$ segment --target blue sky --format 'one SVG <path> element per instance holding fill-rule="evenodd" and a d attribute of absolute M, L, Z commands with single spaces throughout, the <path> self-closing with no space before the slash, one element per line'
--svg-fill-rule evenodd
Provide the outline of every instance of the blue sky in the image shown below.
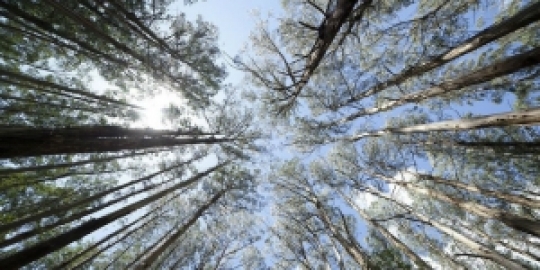
<path fill-rule="evenodd" d="M 203 20 L 210 22 L 219 28 L 219 46 L 221 50 L 231 56 L 236 55 L 249 40 L 249 36 L 255 25 L 255 18 L 254 14 L 258 12 L 264 19 L 269 13 L 276 15 L 281 12 L 281 5 L 279 1 L 232 0 L 226 1 L 211 0 L 207 1 L 199 1 L 191 5 L 184 5 L 182 0 L 171 6 L 171 13 L 177 13 L 182 12 L 186 13 L 187 19 L 193 21 L 198 15 L 202 16 Z M 235 70 L 229 69 L 229 76 L 227 81 L 233 85 L 239 83 L 242 78 L 242 74 Z"/>

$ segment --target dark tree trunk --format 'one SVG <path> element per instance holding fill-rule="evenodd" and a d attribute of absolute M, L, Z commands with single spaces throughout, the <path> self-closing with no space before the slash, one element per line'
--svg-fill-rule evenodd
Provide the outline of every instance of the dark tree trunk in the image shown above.
<path fill-rule="evenodd" d="M 218 165 L 204 172 L 194 176 L 190 179 L 174 185 L 167 189 L 150 196 L 137 202 L 131 204 L 104 216 L 90 220 L 68 231 L 32 246 L 21 250 L 4 258 L 0 259 L 0 268 L 5 269 L 17 269 L 45 256 L 64 247 L 105 226 L 125 216 L 130 214 L 139 209 L 179 189 L 190 185 L 196 182 L 229 163 L 225 162 Z"/>
<path fill-rule="evenodd" d="M 115 126 L 93 126 L 60 128 L 58 129 L 0 126 L 0 158 L 10 158 L 49 155 L 68 154 L 114 152 L 126 150 L 137 150 L 160 147 L 170 147 L 183 145 L 206 144 L 213 144 L 232 141 L 233 139 L 210 136 L 206 133 L 195 131 L 159 131 L 144 129 L 131 129 Z"/>

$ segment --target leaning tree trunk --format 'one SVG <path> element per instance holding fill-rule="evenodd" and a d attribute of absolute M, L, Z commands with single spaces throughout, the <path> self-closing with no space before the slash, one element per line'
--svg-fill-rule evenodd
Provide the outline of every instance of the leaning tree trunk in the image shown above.
<path fill-rule="evenodd" d="M 427 180 L 431 182 L 446 185 L 465 190 L 478 193 L 488 197 L 492 197 L 511 203 L 518 204 L 529 207 L 534 208 L 540 208 L 540 201 L 538 200 L 517 195 L 495 191 L 483 189 L 471 184 L 466 184 L 456 180 L 451 180 L 440 177 L 427 174 L 420 173 L 414 172 L 409 172 L 415 175 L 421 180 Z"/>
<path fill-rule="evenodd" d="M 357 134 L 347 139 L 347 140 L 356 141 L 370 137 L 378 137 L 386 135 L 391 135 L 417 133 L 424 133 L 438 131 L 454 131 L 475 129 L 495 127 L 526 125 L 531 125 L 540 123 L 540 108 L 534 108 L 516 112 L 511 112 L 475 117 L 467 119 L 450 120 L 398 128 L 387 128 L 382 130 Z"/>
<path fill-rule="evenodd" d="M 176 184 L 166 189 L 137 202 L 131 204 L 104 216 L 90 220 L 76 227 L 40 243 L 23 249 L 0 260 L 0 268 L 5 269 L 17 269 L 45 256 L 64 247 L 105 226 L 125 216 L 130 214 L 147 205 L 179 189 L 190 185 L 196 182 L 229 163 L 225 162 L 211 168 L 202 173 L 196 175 L 185 181 Z"/>
<path fill-rule="evenodd" d="M 3 232 L 15 229 L 29 223 L 39 223 L 42 218 L 52 216 L 56 214 L 63 213 L 76 208 L 90 203 L 96 201 L 122 189 L 142 183 L 160 175 L 191 163 L 200 157 L 197 157 L 168 167 L 148 175 L 125 183 L 112 188 L 87 197 L 81 200 L 70 203 L 64 205 L 60 205 L 51 209 L 39 212 L 33 215 L 5 224 L 0 225 L 0 232 Z M 138 191 L 129 194 L 128 197 L 141 193 L 140 191 Z M 39 231 L 43 232 L 43 228 L 39 228 Z M 105 203 L 106 207 L 111 203 Z M 123 196 L 120 200 L 125 198 L 127 196 Z M 118 201 L 119 199 L 113 200 Z"/>
<path fill-rule="evenodd" d="M 4 169 L 0 169 L 0 179 L 6 175 L 17 173 L 30 172 L 36 172 L 55 169 L 68 168 L 90 164 L 100 163 L 107 162 L 119 159 L 144 155 L 155 152 L 157 151 L 145 151 L 143 152 L 134 152 L 121 155 L 95 158 L 85 160 L 70 162 L 55 164 L 40 165 L 36 166 L 28 167 L 21 167 Z"/>
<path fill-rule="evenodd" d="M 516 230 L 540 237 L 540 221 L 525 217 L 520 216 L 501 210 L 487 207 L 472 201 L 467 201 L 451 196 L 449 196 L 433 189 L 421 187 L 411 183 L 398 181 L 394 183 L 419 193 L 433 197 L 439 200 L 447 202 L 461 209 L 466 210 L 479 216 L 485 218 L 499 220 L 499 221 Z"/>
<path fill-rule="evenodd" d="M 480 243 L 479 243 L 443 224 L 429 218 L 419 213 L 413 209 L 393 199 L 374 189 L 368 188 L 363 192 L 367 192 L 389 201 L 397 205 L 419 220 L 435 228 L 471 249 L 476 254 L 471 254 L 471 256 L 477 256 L 489 259 L 508 269 L 519 270 L 523 269 L 523 266 L 500 254 L 490 248 L 486 247 Z"/>
<path fill-rule="evenodd" d="M 316 201 L 316 208 L 319 216 L 321 220 L 335 238 L 356 262 L 364 269 L 369 269 L 369 262 L 367 254 L 362 250 L 360 249 L 359 245 L 355 244 L 353 239 L 350 240 L 345 238 L 334 225 L 333 223 L 327 215 L 321 204 L 318 200 L 314 200 Z"/>
<path fill-rule="evenodd" d="M 169 237 L 160 245 L 145 258 L 143 262 L 137 265 L 135 269 L 141 269 L 139 270 L 149 269 L 152 265 L 165 250 L 170 246 L 192 226 L 203 214 L 207 210 L 219 200 L 228 190 L 222 190 L 214 195 L 209 201 L 199 208 L 185 224 L 179 228 L 178 228 L 176 232 Z"/>
<path fill-rule="evenodd" d="M 517 72 L 525 68 L 531 67 L 540 64 L 540 46 L 527 52 L 516 55 L 497 62 L 491 65 L 471 72 L 456 79 L 448 80 L 426 89 L 403 96 L 395 100 L 385 102 L 381 105 L 377 107 L 366 109 L 361 109 L 357 112 L 350 115 L 335 122 L 337 124 L 343 124 L 358 118 L 371 115 L 389 110 L 406 104 L 417 103 L 437 96 L 444 95 L 463 88 L 487 82 L 499 77 Z"/>
<path fill-rule="evenodd" d="M 115 204 L 126 200 L 134 196 L 138 195 L 143 194 L 157 188 L 161 185 L 174 181 L 176 179 L 172 178 L 168 180 L 163 182 L 158 185 L 149 185 L 143 188 L 129 193 L 117 198 L 115 198 L 93 208 L 87 209 L 80 212 L 75 213 L 65 218 L 62 218 L 54 222 L 17 234 L 14 236 L 1 242 L 0 243 L 0 248 L 15 244 L 31 237 L 33 237 L 43 233 L 47 231 L 80 219 L 104 209 Z M 13 223 L 9 224 L 5 224 L 11 227 Z M 29 219 L 33 219 L 32 215 Z M 19 223 L 17 220 L 15 223 Z"/>
<path fill-rule="evenodd" d="M 528 6 L 514 15 L 502 21 L 487 28 L 452 48 L 439 55 L 432 57 L 428 62 L 422 62 L 415 66 L 406 69 L 385 82 L 381 82 L 367 90 L 349 99 L 343 106 L 355 102 L 373 95 L 386 89 L 400 84 L 411 78 L 421 75 L 456 59 L 485 45 L 519 29 L 527 26 L 539 20 L 540 20 L 540 1 Z"/>
<path fill-rule="evenodd" d="M 415 175 L 418 179 L 418 181 L 425 180 L 435 183 L 450 186 L 456 188 L 465 190 L 483 195 L 483 196 L 496 198 L 510 203 L 514 203 L 533 208 L 540 208 L 540 201 L 538 200 L 517 195 L 484 189 L 476 186 L 476 185 L 464 183 L 457 180 L 452 180 L 428 174 L 421 173 L 409 171 L 407 173 Z M 375 173 L 368 172 L 366 173 L 370 175 L 384 180 L 389 183 L 400 185 L 407 184 L 410 182 L 397 181 L 396 179 L 383 175 Z M 409 183 L 412 185 L 417 185 L 413 183 Z"/>
<path fill-rule="evenodd" d="M 379 232 L 391 243 L 397 248 L 401 251 L 420 269 L 432 269 L 432 267 L 428 264 L 419 256 L 405 244 L 400 240 L 390 233 L 387 229 L 382 226 L 377 222 L 373 220 L 349 198 L 345 195 L 342 192 L 338 191 L 341 196 L 368 224 Z"/>
<path fill-rule="evenodd" d="M 104 252 L 104 251 L 123 240 L 137 231 L 141 228 L 143 228 L 149 224 L 156 221 L 159 217 L 163 216 L 167 211 L 163 211 L 162 208 L 166 206 L 166 204 L 174 199 L 179 197 L 182 193 L 178 193 L 165 201 L 165 202 L 154 208 L 142 216 L 131 222 L 123 226 L 111 233 L 106 236 L 101 240 L 93 244 L 63 263 L 54 267 L 54 270 L 58 270 L 67 269 L 69 265 L 74 264 L 75 262 L 89 253 L 95 250 L 102 244 L 108 241 L 118 235 L 129 229 L 129 228 L 153 215 L 153 217 L 147 220 L 137 227 L 133 229 L 126 233 L 116 240 L 101 248 L 95 252 L 90 256 L 79 262 L 79 263 L 68 269 L 80 269 L 82 266 L 91 261 Z M 160 211 L 157 215 L 156 211 Z"/>

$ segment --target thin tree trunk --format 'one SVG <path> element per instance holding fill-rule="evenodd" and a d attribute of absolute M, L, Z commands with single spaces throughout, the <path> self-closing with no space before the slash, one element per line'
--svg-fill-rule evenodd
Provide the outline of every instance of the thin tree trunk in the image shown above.
<path fill-rule="evenodd" d="M 426 180 L 435 183 L 446 185 L 476 193 L 481 194 L 487 197 L 491 197 L 495 198 L 511 203 L 519 204 L 525 206 L 533 208 L 540 208 L 540 201 L 522 196 L 499 192 L 480 188 L 472 184 L 468 184 L 455 180 L 451 180 L 429 174 L 425 174 L 416 172 L 408 171 L 408 173 L 415 175 L 418 179 L 418 181 L 422 180 Z M 418 186 L 415 184 L 410 182 L 398 181 L 390 177 L 384 175 L 373 173 L 368 172 L 368 174 L 378 178 L 384 179 L 386 182 L 404 186 L 402 184 Z"/>
<path fill-rule="evenodd" d="M 390 233 L 386 228 L 382 226 L 377 222 L 373 220 L 348 197 L 340 191 L 338 191 L 341 196 L 370 226 L 374 228 L 379 232 L 391 243 L 397 248 L 401 251 L 420 269 L 433 269 L 426 262 L 405 244 L 400 240 Z"/>
<path fill-rule="evenodd" d="M 343 247 L 356 262 L 364 269 L 370 269 L 368 257 L 365 251 L 361 250 L 359 246 L 353 242 L 354 239 L 349 240 L 342 236 L 338 229 L 336 229 L 332 222 L 326 214 L 325 210 L 323 208 L 321 203 L 316 199 L 315 199 L 317 211 L 321 220 L 325 225 L 331 233 L 331 234 Z"/>
<path fill-rule="evenodd" d="M 213 196 L 209 201 L 198 209 L 186 223 L 181 227 L 173 234 L 164 242 L 148 255 L 146 257 L 142 263 L 137 265 L 135 269 L 141 269 L 139 270 L 149 269 L 153 263 L 157 260 L 159 256 L 181 236 L 202 216 L 204 212 L 217 202 L 228 190 L 225 189 L 220 191 Z"/>
<path fill-rule="evenodd" d="M 179 197 L 183 193 L 178 193 L 167 200 L 163 203 L 153 209 L 149 211 L 144 215 L 138 218 L 132 222 L 128 224 L 121 227 L 112 233 L 111 233 L 106 236 L 101 240 L 86 248 L 85 250 L 59 265 L 54 268 L 56 270 L 60 270 L 67 269 L 68 266 L 84 256 L 88 253 L 95 249 L 100 245 L 108 241 L 114 237 L 125 231 L 134 225 L 141 222 L 148 217 L 156 213 L 156 211 L 160 211 L 166 204 L 174 199 Z M 156 222 L 160 217 L 164 215 L 167 211 L 162 211 L 154 217 L 144 222 L 144 223 L 128 232 L 118 239 L 111 243 L 100 249 L 92 255 L 77 264 L 69 269 L 78 269 L 87 263 L 91 261 L 101 254 L 106 250 L 120 242 L 135 232 L 153 222 Z"/>
<path fill-rule="evenodd" d="M 125 266 L 125 269 L 134 269 L 134 266 L 136 266 L 140 263 L 138 262 L 143 259 L 145 255 L 152 251 L 155 248 L 163 241 L 173 234 L 178 226 L 179 226 L 181 222 L 179 221 L 178 220 L 175 224 L 156 241 L 151 245 L 146 248 L 145 249 L 140 255 L 135 257 L 135 259 L 131 261 L 128 265 Z"/>
<path fill-rule="evenodd" d="M 427 174 L 425 174 L 414 172 L 410 172 L 423 180 L 427 180 L 432 182 L 446 185 L 465 190 L 478 193 L 486 196 L 495 198 L 511 203 L 519 204 L 525 206 L 533 208 L 540 208 L 540 201 L 522 196 L 505 193 L 489 190 L 483 189 L 471 184 L 466 184 L 456 180 L 451 180 Z"/>
<path fill-rule="evenodd" d="M 363 192 L 367 192 L 392 202 L 405 210 L 419 220 L 435 228 L 468 247 L 479 256 L 491 260 L 508 269 L 519 270 L 523 269 L 522 265 L 509 259 L 493 250 L 482 245 L 452 229 L 443 224 L 429 218 L 421 214 L 407 206 L 389 197 L 374 189 L 368 188 Z"/>
<path fill-rule="evenodd" d="M 479 152 L 484 152 L 489 151 L 490 154 L 513 156 L 517 156 L 535 154 L 540 154 L 540 141 L 512 141 L 508 142 L 500 141 L 469 141 L 459 140 L 443 139 L 441 140 L 435 140 L 415 141 L 405 142 L 406 144 L 423 146 L 421 147 L 430 148 L 434 146 L 439 147 L 461 147 Z"/>
<path fill-rule="evenodd" d="M 475 117 L 467 119 L 450 120 L 424 124 L 415 125 L 401 128 L 387 128 L 382 130 L 358 134 L 348 138 L 348 140 L 357 141 L 369 137 L 378 137 L 386 135 L 417 133 L 423 133 L 437 131 L 451 131 L 466 130 L 483 128 L 526 125 L 532 125 L 540 123 L 540 108 L 534 108 L 517 112 L 511 112 Z"/>
<path fill-rule="evenodd" d="M 139 209 L 177 190 L 190 185 L 209 175 L 213 172 L 228 164 L 228 162 L 224 162 L 192 177 L 187 180 L 174 185 L 166 189 L 137 202 L 131 204 L 104 216 L 87 221 L 80 225 L 56 236 L 32 246 L 23 249 L 0 260 L 0 266 L 4 269 L 17 269 L 60 249 L 109 224 L 125 216 L 130 214 Z"/>
<path fill-rule="evenodd" d="M 513 56 L 497 62 L 489 66 L 474 71 L 456 79 L 446 81 L 437 85 L 431 87 L 414 93 L 408 94 L 395 100 L 388 101 L 377 107 L 366 109 L 362 109 L 341 119 L 336 122 L 338 124 L 343 124 L 358 118 L 371 115 L 389 110 L 405 104 L 417 103 L 430 98 L 450 93 L 465 87 L 471 86 L 490 81 L 498 77 L 514 73 L 520 70 L 540 64 L 540 46 L 527 52 Z"/>
<path fill-rule="evenodd" d="M 3 232 L 15 229 L 29 223 L 36 222 L 38 223 L 43 218 L 57 214 L 66 212 L 80 206 L 82 206 L 105 197 L 119 190 L 142 183 L 162 174 L 184 166 L 200 158 L 199 156 L 186 161 L 181 162 L 135 180 L 130 181 L 123 184 L 87 197 L 82 200 L 77 201 L 63 205 L 59 205 L 51 209 L 39 212 L 33 215 L 5 224 L 0 225 L 0 232 Z M 126 197 L 131 197 L 136 193 L 140 193 L 142 191 L 136 191 L 135 193 L 131 193 Z M 104 205 L 110 205 L 108 203 Z M 39 229 L 43 231 L 43 228 Z"/>
<path fill-rule="evenodd" d="M 30 83 L 35 85 L 57 90 L 58 91 L 85 97 L 90 98 L 97 101 L 101 101 L 114 104 L 120 105 L 124 107 L 129 107 L 133 108 L 140 109 L 140 107 L 121 101 L 109 98 L 105 96 L 92 93 L 92 92 L 77 89 L 47 81 L 36 78 L 20 73 L 1 68 L 0 71 L 0 76 L 5 76 L 11 80 L 16 79 L 21 81 Z M 40 87 L 33 89 L 39 91 Z"/>
<path fill-rule="evenodd" d="M 121 202 L 134 196 L 155 189 L 164 184 L 170 182 L 172 182 L 176 179 L 172 178 L 168 180 L 157 185 L 151 185 L 135 191 L 129 193 L 118 198 L 115 198 L 100 205 L 99 206 L 76 213 L 52 223 L 35 228 L 31 230 L 20 233 L 10 238 L 0 242 L 0 248 L 15 244 L 23 240 L 40 234 L 51 229 L 61 226 L 80 219 L 84 217 L 97 212 L 117 203 Z"/>
<path fill-rule="evenodd" d="M 65 163 L 55 164 L 51 164 L 28 167 L 21 167 L 6 169 L 0 169 L 0 179 L 4 175 L 15 174 L 13 173 L 30 172 L 35 172 L 54 169 L 67 168 L 84 165 L 112 161 L 117 159 L 121 159 L 129 157 L 133 157 L 157 152 L 159 151 L 147 151 L 143 152 L 138 152 L 129 153 L 122 155 L 105 157 L 101 158 L 97 158 Z"/>
<path fill-rule="evenodd" d="M 533 23 L 540 20 L 540 1 L 529 5 L 511 17 L 489 27 L 469 38 L 460 44 L 439 55 L 432 58 L 428 61 L 406 69 L 392 78 L 384 82 L 379 83 L 366 91 L 349 99 L 343 106 L 373 95 L 393 86 L 399 85 L 409 79 L 423 74 L 452 61 L 462 56 L 496 40 L 510 33 L 512 33 Z"/>
<path fill-rule="evenodd" d="M 461 209 L 469 211 L 481 217 L 498 220 L 510 227 L 516 230 L 524 232 L 540 238 L 540 221 L 520 216 L 501 210 L 487 207 L 472 201 L 467 201 L 451 196 L 447 195 L 435 190 L 418 186 L 414 184 L 406 182 L 399 181 L 394 184 L 402 186 L 419 193 L 433 197 L 439 200 L 444 201 L 456 206 Z"/>

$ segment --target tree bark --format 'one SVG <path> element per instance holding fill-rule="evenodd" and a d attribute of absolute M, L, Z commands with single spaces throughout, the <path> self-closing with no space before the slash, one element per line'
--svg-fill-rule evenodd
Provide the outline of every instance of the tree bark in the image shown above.
<path fill-rule="evenodd" d="M 128 107 L 140 109 L 140 107 L 121 101 L 106 97 L 106 96 L 95 94 L 91 92 L 73 88 L 66 86 L 43 80 L 36 78 L 20 73 L 1 68 L 0 71 L 0 76 L 5 76 L 11 80 L 15 79 L 32 84 L 48 88 L 53 89 L 60 92 L 72 94 L 92 99 L 96 101 L 100 101 L 118 105 L 120 105 L 123 107 Z M 32 88 L 38 91 L 40 88 Z"/>
<path fill-rule="evenodd" d="M 52 164 L 42 165 L 30 167 L 21 167 L 6 169 L 0 169 L 0 180 L 2 176 L 16 173 L 29 172 L 35 172 L 54 169 L 67 168 L 84 165 L 112 161 L 117 159 L 121 159 L 129 157 L 133 157 L 152 153 L 155 151 L 147 151 L 141 152 L 129 153 L 122 155 L 91 159 L 72 162 L 63 163 L 57 164 Z"/>
<path fill-rule="evenodd" d="M 219 200 L 228 190 L 222 190 L 217 193 L 205 204 L 198 209 L 186 223 L 182 226 L 173 234 L 169 237 L 160 245 L 146 257 L 142 263 L 137 265 L 135 269 L 142 270 L 149 269 L 152 265 L 165 250 L 171 245 L 193 225 L 203 214 L 207 210 Z"/>
<path fill-rule="evenodd" d="M 450 93 L 456 90 L 486 82 L 496 78 L 516 72 L 522 69 L 534 66 L 540 64 L 540 46 L 527 52 L 504 59 L 484 68 L 479 69 L 456 79 L 446 81 L 437 85 L 424 90 L 406 95 L 396 100 L 388 101 L 377 107 L 366 109 L 361 109 L 354 113 L 337 121 L 336 124 L 343 124 L 358 118 L 371 115 L 389 110 L 405 104 L 413 103 L 417 103 L 426 99 Z"/>
<path fill-rule="evenodd" d="M 516 112 L 511 112 L 475 117 L 467 119 L 449 120 L 398 128 L 387 128 L 382 130 L 371 132 L 362 133 L 352 136 L 347 140 L 356 141 L 369 137 L 378 137 L 386 135 L 417 133 L 423 133 L 437 131 L 453 131 L 475 129 L 495 127 L 526 125 L 532 125 L 540 123 L 540 108 L 533 108 L 527 110 Z"/>
<path fill-rule="evenodd" d="M 377 222 L 373 220 L 348 197 L 342 193 L 343 192 L 338 191 L 341 196 L 370 226 L 374 228 L 379 232 L 391 243 L 402 252 L 420 269 L 431 269 L 433 268 L 422 259 L 412 250 L 405 244 Z"/>
<path fill-rule="evenodd" d="M 355 243 L 353 238 L 350 240 L 345 238 L 333 224 L 332 222 L 326 214 L 326 212 L 323 208 L 321 203 L 316 199 L 314 200 L 318 203 L 315 204 L 318 214 L 318 215 L 327 228 L 331 233 L 331 234 L 358 264 L 364 269 L 370 269 L 369 264 L 368 256 L 364 251 L 360 249 L 360 246 Z"/>
<path fill-rule="evenodd" d="M 540 208 L 540 201 L 522 196 L 505 193 L 489 190 L 483 189 L 471 184 L 466 184 L 456 180 L 451 180 L 431 175 L 414 172 L 410 172 L 418 177 L 422 180 L 427 180 L 432 182 L 446 185 L 465 190 L 478 193 L 486 196 L 495 198 L 511 203 L 519 204 L 525 206 L 533 208 Z"/>
<path fill-rule="evenodd" d="M 140 222 L 154 214 L 162 209 L 167 203 L 164 203 L 149 211 L 144 215 L 112 232 L 99 241 L 90 246 L 80 253 L 68 260 L 59 265 L 55 266 L 54 270 L 60 270 L 65 269 L 71 264 L 93 250 L 109 240 L 130 228 L 132 226 Z M 163 215 L 167 211 L 163 211 L 154 217 L 149 219 L 139 226 L 131 230 L 115 241 L 98 250 L 97 252 L 85 259 L 69 269 L 78 269 L 87 263 L 91 261 L 101 254 L 106 250 L 112 246 L 123 240 L 141 228 L 145 227 L 152 222 L 156 222 L 156 219 Z M 182 194 L 180 193 L 173 196 L 169 199 L 165 201 L 169 202 L 174 199 L 179 197 Z"/>
<path fill-rule="evenodd" d="M 82 200 L 77 201 L 63 205 L 60 205 L 51 209 L 39 212 L 33 215 L 5 224 L 0 224 L 0 232 L 4 232 L 10 230 L 15 229 L 31 222 L 38 222 L 43 218 L 68 211 L 100 199 L 117 191 L 149 180 L 157 176 L 189 164 L 199 157 L 193 158 L 184 162 L 181 162 L 135 180 L 130 181 L 123 184 L 87 197 Z M 141 191 L 137 191 L 128 195 L 130 197 Z M 44 228 L 39 228 L 41 232 Z M 109 203 L 104 204 L 109 206 Z M 101 206 L 97 207 L 101 209 Z"/>
<path fill-rule="evenodd" d="M 167 189 L 159 192 L 146 198 L 101 217 L 90 220 L 76 227 L 49 239 L 5 257 L 0 260 L 0 266 L 4 269 L 17 269 L 29 263 L 45 256 L 64 247 L 105 226 L 153 202 L 179 189 L 190 185 L 196 182 L 229 163 L 224 162 L 192 177 L 187 180 L 174 185 Z"/>
<path fill-rule="evenodd" d="M 115 126 L 89 126 L 58 128 L 59 129 L 0 126 L 0 158 L 10 158 L 49 155 L 89 153 L 99 153 L 129 150 L 137 150 L 150 148 L 197 144 L 213 144 L 233 141 L 234 139 L 211 136 L 207 133 L 189 130 L 185 131 L 164 131 L 144 129 L 131 129 Z"/>
<path fill-rule="evenodd" d="M 517 270 L 525 269 L 522 265 L 507 258 L 484 246 L 465 236 L 445 225 L 429 218 L 421 214 L 409 207 L 387 196 L 376 190 L 370 188 L 362 191 L 376 195 L 376 196 L 392 202 L 400 207 L 404 209 L 417 219 L 435 228 L 456 240 L 456 241 L 460 242 L 469 248 L 474 252 L 481 257 L 489 259 L 508 269 Z"/>
<path fill-rule="evenodd" d="M 540 237 L 540 222 L 529 218 L 523 217 L 504 211 L 487 207 L 472 201 L 467 201 L 451 196 L 447 195 L 435 190 L 418 186 L 408 182 L 397 181 L 395 184 L 405 187 L 418 193 L 434 197 L 439 200 L 444 201 L 475 214 L 481 217 L 498 220 L 510 227 L 516 230 Z"/>
<path fill-rule="evenodd" d="M 535 22 L 540 20 L 540 3 L 533 3 L 520 11 L 511 17 L 489 27 L 466 40 L 460 44 L 450 49 L 426 62 L 421 63 L 416 66 L 410 67 L 386 81 L 378 84 L 364 92 L 348 100 L 343 106 L 373 95 L 387 88 L 398 85 L 413 77 L 418 76 L 443 65 L 452 61 L 508 34 L 514 32 Z"/>

